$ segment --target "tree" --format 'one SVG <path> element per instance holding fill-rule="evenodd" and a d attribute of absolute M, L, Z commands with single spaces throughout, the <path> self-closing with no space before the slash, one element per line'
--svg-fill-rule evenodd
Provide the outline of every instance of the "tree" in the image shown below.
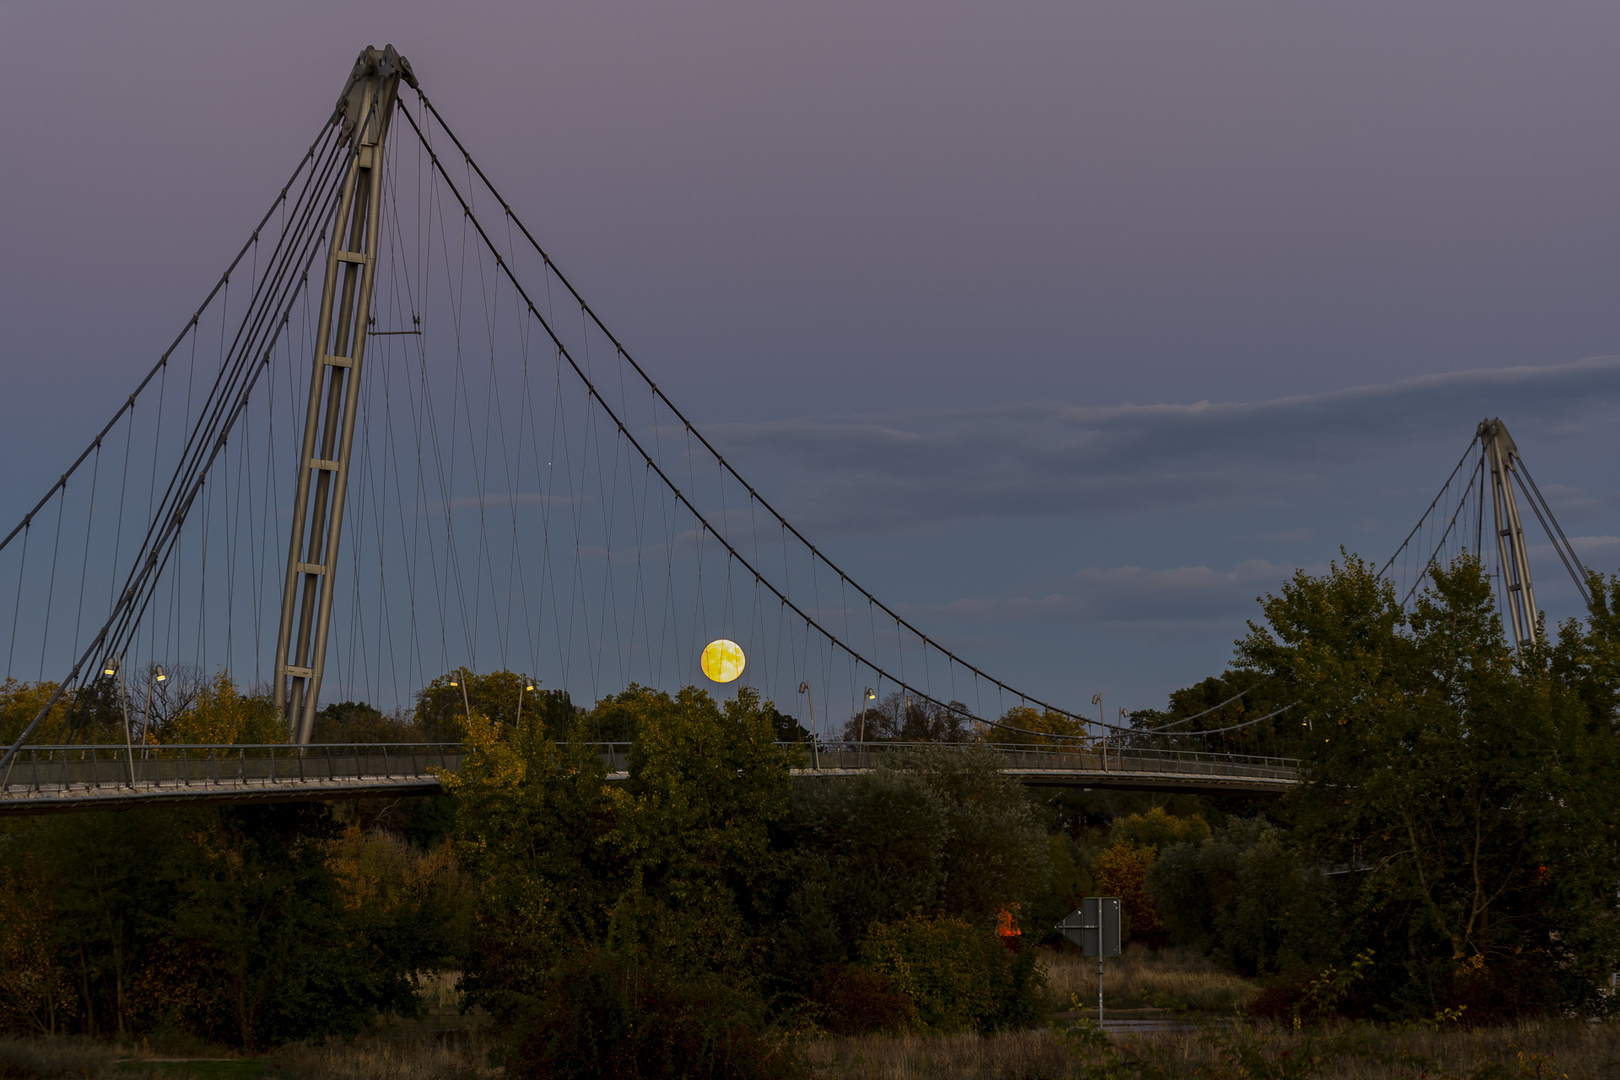
<path fill-rule="evenodd" d="M 793 789 L 791 817 L 783 829 L 782 845 L 792 852 L 794 887 L 784 901 L 774 966 L 782 989 L 805 993 L 833 966 L 854 960 L 872 927 L 918 917 L 956 919 L 978 928 L 994 946 L 993 928 L 1000 911 L 1025 902 L 1049 884 L 1049 842 L 1022 787 L 1001 774 L 998 756 L 980 748 L 924 747 L 889 754 L 875 771 L 862 777 L 808 781 Z"/>
<path fill-rule="evenodd" d="M 1472 556 L 1430 571 L 1430 583 L 1407 616 L 1389 584 L 1356 556 L 1347 556 L 1319 578 L 1301 572 L 1264 603 L 1265 627 L 1252 624 L 1238 651 L 1241 665 L 1273 676 L 1299 702 L 1292 715 L 1305 727 L 1306 782 L 1289 800 L 1307 858 L 1344 871 L 1342 947 L 1375 949 L 1381 1006 L 1394 1013 L 1431 1013 L 1447 1001 L 1465 999 L 1488 971 L 1496 1008 L 1527 1010 L 1593 1006 L 1617 954 L 1614 893 L 1620 874 L 1614 830 L 1617 792 L 1605 778 L 1616 763 L 1613 723 L 1591 711 L 1604 696 L 1582 672 L 1601 672 L 1611 637 L 1606 595 L 1595 598 L 1591 629 L 1567 628 L 1557 652 L 1534 647 L 1518 654 L 1506 644 L 1487 574 Z"/>
<path fill-rule="evenodd" d="M 538 717 L 544 730 L 555 742 L 566 738 L 574 719 L 575 709 L 565 691 L 540 690 L 540 682 L 507 670 L 501 670 L 483 674 L 458 671 L 439 676 L 418 692 L 414 723 L 428 742 L 457 742 L 462 738 L 466 717 L 466 702 L 470 701 L 473 713 L 487 718 L 504 727 L 515 725 L 521 719 Z M 532 691 L 525 689 L 530 685 L 537 687 Z"/>
<path fill-rule="evenodd" d="M 551 740 L 539 716 L 506 727 L 475 711 L 465 730 L 467 757 L 459 774 L 445 781 L 458 800 L 456 850 L 463 865 L 482 885 L 463 986 L 515 1036 L 513 1069 L 563 1074 L 626 1075 L 649 1068 L 719 1076 L 739 1054 L 775 1061 L 779 1055 L 756 1037 L 766 1014 L 756 988 L 765 911 L 759 899 L 775 892 L 781 859 L 770 847 L 770 826 L 786 813 L 791 754 L 774 745 L 773 707 L 746 687 L 722 707 L 697 687 L 672 695 L 633 686 L 577 717 L 566 747 Z M 610 786 L 590 736 L 608 726 L 631 737 L 627 780 Z"/>
<path fill-rule="evenodd" d="M 1261 818 L 1234 819 L 1215 833 L 1167 844 L 1148 872 L 1147 887 L 1174 943 L 1209 953 L 1230 966 L 1250 975 L 1275 972 L 1292 965 L 1316 965 L 1333 955 L 1326 880 L 1319 869 L 1305 866 L 1283 830 Z"/>
<path fill-rule="evenodd" d="M 1039 710 L 1026 706 L 1016 706 L 1007 710 L 1000 718 L 1005 727 L 992 727 L 986 737 L 998 743 L 1064 747 L 1074 749 L 1087 745 L 1091 735 L 1084 721 L 1049 709 Z"/>
<path fill-rule="evenodd" d="M 262 744 L 285 742 L 286 726 L 267 693 L 241 694 L 228 674 L 221 669 L 212 680 L 200 687 L 186 709 L 172 716 L 148 737 L 167 744 Z"/>
<path fill-rule="evenodd" d="M 426 740 L 413 715 L 401 712 L 389 715 L 366 703 L 346 701 L 328 705 L 317 712 L 312 737 L 313 743 L 418 743 Z"/>
<path fill-rule="evenodd" d="M 0 948 L 0 1019 L 6 1027 L 111 1036 L 166 1029 L 249 1047 L 358 1031 L 382 1009 L 410 1013 L 416 1004 L 410 975 L 440 962 L 446 951 L 444 912 L 429 903 L 401 903 L 400 891 L 435 895 L 433 890 L 393 889 L 386 876 L 367 892 L 365 904 L 346 903 L 361 887 L 352 874 L 339 888 L 330 811 L 319 803 L 206 809 L 149 809 L 0 821 L 0 880 L 5 884 Z"/>
<path fill-rule="evenodd" d="M 1141 709 L 1130 714 L 1131 731 L 1115 736 L 1124 745 L 1150 747 L 1166 745 L 1166 737 L 1151 730 L 1169 726 L 1170 735 L 1183 735 L 1195 732 L 1216 732 L 1203 741 L 1207 748 L 1216 752 L 1298 755 L 1299 725 L 1293 709 L 1282 710 L 1294 700 L 1287 696 L 1287 689 L 1257 670 L 1234 668 L 1171 693 L 1168 710 Z"/>
<path fill-rule="evenodd" d="M 58 684 L 51 682 L 29 683 L 9 677 L 0 686 L 0 741 L 7 746 L 14 742 L 47 704 L 58 688 Z M 53 743 L 61 741 L 67 728 L 72 702 L 64 699 L 56 704 L 31 737 L 32 742 Z"/>

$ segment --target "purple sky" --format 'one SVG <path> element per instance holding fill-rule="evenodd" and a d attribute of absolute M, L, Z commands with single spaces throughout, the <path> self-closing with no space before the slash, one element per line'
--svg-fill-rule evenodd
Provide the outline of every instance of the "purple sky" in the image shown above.
<path fill-rule="evenodd" d="M 1600 567 L 1620 567 L 1620 502 L 1612 470 L 1620 366 L 1576 361 L 1620 353 L 1620 105 L 1611 68 L 1620 12 L 1613 4 L 1383 3 L 785 4 L 70 4 L 0 0 L 0 359 L 13 403 L 0 446 L 11 466 L 0 488 L 8 528 L 173 337 L 317 131 L 359 46 L 392 43 L 411 59 L 426 89 L 584 293 L 669 391 L 729 449 L 752 458 L 756 484 L 875 588 L 1014 678 L 1076 703 L 1098 690 L 1134 708 L 1221 667 L 1254 599 L 1295 566 L 1321 566 L 1343 544 L 1381 559 L 1418 516 L 1484 414 L 1504 416 L 1565 525 Z M 1570 609 L 1546 562 L 1537 575 L 1550 616 Z"/>

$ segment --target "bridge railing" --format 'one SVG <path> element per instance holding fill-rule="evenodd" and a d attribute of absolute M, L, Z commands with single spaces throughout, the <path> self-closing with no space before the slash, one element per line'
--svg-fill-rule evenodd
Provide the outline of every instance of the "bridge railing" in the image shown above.
<path fill-rule="evenodd" d="M 1001 755 L 1005 768 L 1020 770 L 1048 770 L 1133 773 L 1170 773 L 1255 778 L 1294 779 L 1298 775 L 1300 760 L 1292 758 L 1173 749 L 1135 748 L 1111 748 L 1104 752 L 1094 745 L 1081 747 L 1037 746 L 1026 743 L 998 743 L 970 742 L 954 743 L 820 741 L 816 747 L 821 769 L 864 769 L 876 766 L 885 755 L 928 748 L 989 749 Z M 780 744 L 808 749 L 805 742 Z"/>
<path fill-rule="evenodd" d="M 119 745 L 44 745 L 23 747 L 0 778 L 0 795 L 73 789 L 180 788 L 232 785 L 411 780 L 432 778 L 434 769 L 458 769 L 463 757 L 462 746 L 452 743 L 370 744 L 260 745 L 173 744 L 127 747 Z"/>
<path fill-rule="evenodd" d="M 127 746 L 43 745 L 23 747 L 0 779 L 0 796 L 49 791 L 149 788 L 341 783 L 428 780 L 439 769 L 455 771 L 464 759 L 463 747 L 455 743 L 355 743 L 296 746 L 281 744 L 237 745 L 199 744 Z M 813 758 L 805 742 L 784 742 L 777 745 L 802 752 L 801 767 L 840 770 L 867 770 L 896 754 L 928 748 L 987 748 L 1001 755 L 1006 769 L 1021 771 L 1184 774 L 1286 780 L 1298 777 L 1297 759 L 1195 751 L 1130 748 L 1100 752 L 1096 747 L 1070 748 L 1014 744 L 821 741 Z M 609 774 L 628 770 L 631 743 L 592 743 Z"/>

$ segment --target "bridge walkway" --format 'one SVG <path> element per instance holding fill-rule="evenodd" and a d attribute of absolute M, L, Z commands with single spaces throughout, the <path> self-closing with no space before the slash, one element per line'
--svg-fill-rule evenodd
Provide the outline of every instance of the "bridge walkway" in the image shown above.
<path fill-rule="evenodd" d="M 39 746 L 23 748 L 0 780 L 0 814 L 28 814 L 198 803 L 293 801 L 432 794 L 440 790 L 440 773 L 456 773 L 464 758 L 460 744 L 368 744 L 310 745 Z M 1298 782 L 1298 763 L 1291 759 L 1136 748 L 1099 752 L 1012 745 L 991 745 L 1004 759 L 1003 773 L 1027 785 L 1279 797 Z M 896 751 L 922 744 L 886 743 L 822 743 L 813 755 L 795 742 L 803 754 L 802 766 L 792 771 L 797 780 L 831 779 L 864 774 Z M 629 743 L 597 743 L 610 782 L 627 778 Z"/>

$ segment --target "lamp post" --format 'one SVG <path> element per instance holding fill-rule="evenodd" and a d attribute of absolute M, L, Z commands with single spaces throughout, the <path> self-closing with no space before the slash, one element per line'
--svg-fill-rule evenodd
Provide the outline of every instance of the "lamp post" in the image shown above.
<path fill-rule="evenodd" d="M 463 666 L 455 672 L 460 678 L 451 680 L 449 684 L 452 688 L 457 688 L 461 690 L 464 701 L 464 713 L 466 721 L 469 727 L 471 718 L 470 702 L 466 684 L 470 678 L 470 672 Z"/>
<path fill-rule="evenodd" d="M 797 691 L 806 695 L 809 708 L 812 757 L 812 768 L 819 771 L 819 752 L 813 706 L 813 695 L 808 681 L 801 681 Z"/>
<path fill-rule="evenodd" d="M 1099 707 L 1099 723 L 1101 735 L 1101 755 L 1102 771 L 1107 772 L 1107 759 L 1108 733 L 1104 713 L 1101 693 L 1093 695 L 1092 703 Z"/>
<path fill-rule="evenodd" d="M 123 724 L 123 729 L 126 745 L 126 760 L 129 784 L 132 790 L 135 786 L 135 780 L 127 698 L 124 692 L 124 687 L 121 671 L 121 657 L 109 657 L 103 667 L 103 676 L 117 678 L 117 689 Z"/>
<path fill-rule="evenodd" d="M 153 683 L 164 683 L 168 679 L 161 665 L 154 665 L 153 671 L 149 671 L 145 709 L 143 716 L 143 745 L 151 728 L 151 712 L 153 692 Z M 143 750 L 143 760 L 145 755 Z"/>
<path fill-rule="evenodd" d="M 864 735 L 867 710 L 867 703 L 875 698 L 875 694 L 871 687 L 865 687 L 863 694 L 860 727 L 860 742 L 864 745 L 865 739 Z"/>
<path fill-rule="evenodd" d="M 519 726 L 521 719 L 521 709 L 525 693 L 535 691 L 535 684 L 525 675 L 520 678 L 520 687 L 516 719 L 514 726 Z"/>

